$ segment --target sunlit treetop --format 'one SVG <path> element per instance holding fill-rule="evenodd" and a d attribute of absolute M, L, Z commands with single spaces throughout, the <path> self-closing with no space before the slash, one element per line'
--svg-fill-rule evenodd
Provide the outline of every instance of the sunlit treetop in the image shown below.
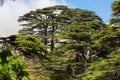
<path fill-rule="evenodd" d="M 119 26 L 120 24 L 120 0 L 115 0 L 112 4 L 111 9 L 112 7 L 112 14 L 113 18 L 111 19 L 110 20 L 110 24 L 112 24 L 114 26 Z"/>
<path fill-rule="evenodd" d="M 113 2 L 111 8 L 112 6 L 112 12 L 113 10 L 112 15 L 115 16 L 120 16 L 120 0 L 116 0 Z"/>

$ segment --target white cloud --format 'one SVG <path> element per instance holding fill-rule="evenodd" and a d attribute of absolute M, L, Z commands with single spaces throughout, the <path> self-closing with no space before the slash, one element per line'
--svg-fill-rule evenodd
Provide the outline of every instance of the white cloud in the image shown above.
<path fill-rule="evenodd" d="M 17 0 L 14 2 L 7 0 L 3 6 L 1 7 L 0 8 L 0 36 L 6 36 L 14 34 L 16 34 L 19 29 L 23 27 L 19 26 L 18 27 L 19 23 L 18 24 L 17 20 L 20 15 L 26 14 L 25 13 L 30 11 L 31 10 L 37 9 L 38 8 L 42 8 L 55 5 L 59 4 L 63 4 L 66 5 L 65 1 L 63 0 L 26 0 L 26 3 L 25 0 Z"/>

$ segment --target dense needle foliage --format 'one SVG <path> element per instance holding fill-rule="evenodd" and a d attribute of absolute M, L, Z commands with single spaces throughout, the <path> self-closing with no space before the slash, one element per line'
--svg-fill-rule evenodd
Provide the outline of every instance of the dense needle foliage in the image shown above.
<path fill-rule="evenodd" d="M 120 25 L 120 0 L 115 0 L 112 4 L 111 6 L 112 10 L 112 17 L 109 24 L 105 24 L 102 20 L 95 12 L 88 10 L 81 9 L 75 8 L 70 8 L 66 6 L 60 5 L 58 5 L 41 9 L 37 9 L 29 12 L 19 17 L 18 22 L 20 22 L 22 27 L 23 26 L 25 27 L 19 31 L 19 35 L 13 35 L 6 38 L 0 38 L 4 40 L 0 43 L 4 46 L 1 48 L 0 57 L 0 80 L 30 80 L 28 79 L 34 80 L 120 80 Z M 27 66 L 25 70 L 25 65 L 21 60 L 20 62 L 19 57 L 21 57 L 21 53 L 25 61 Z M 11 52 L 17 52 L 20 54 L 16 57 L 15 55 L 17 54 L 13 54 Z M 11 44 L 12 48 L 11 49 L 7 46 L 3 45 L 10 44 Z M 29 72 L 29 78 L 28 78 L 28 74 Z M 28 72 L 26 72 L 27 69 Z"/>

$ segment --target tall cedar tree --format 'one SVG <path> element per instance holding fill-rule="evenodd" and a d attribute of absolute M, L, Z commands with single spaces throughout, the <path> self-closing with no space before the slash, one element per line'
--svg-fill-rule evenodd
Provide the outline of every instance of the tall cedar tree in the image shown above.
<path fill-rule="evenodd" d="M 92 40 L 90 38 L 92 34 L 94 31 L 103 29 L 105 26 L 105 25 L 100 17 L 98 16 L 92 11 L 77 9 L 70 9 L 65 12 L 63 13 L 67 16 L 70 17 L 73 22 L 72 24 L 66 25 L 63 29 L 62 27 L 61 34 L 63 35 L 62 38 L 65 39 L 69 40 L 67 47 L 68 45 L 68 49 L 74 49 L 76 53 L 76 57 L 79 57 L 79 55 L 83 55 L 82 56 L 84 59 L 85 61 L 86 59 L 85 53 L 90 50 L 91 46 L 90 48 Z"/>
<path fill-rule="evenodd" d="M 66 6 L 58 5 L 60 6 L 56 6 L 40 9 L 38 9 L 34 11 L 29 11 L 31 12 L 24 14 L 26 15 L 20 16 L 18 21 L 20 22 L 24 22 L 25 21 L 26 23 L 21 25 L 25 26 L 26 27 L 19 31 L 19 32 L 23 34 L 38 34 L 42 36 L 42 39 L 45 45 L 47 45 L 48 41 L 49 38 L 51 40 L 50 44 L 51 42 L 51 50 L 55 49 L 54 48 L 54 42 L 55 44 L 54 39 L 54 32 L 57 30 L 58 26 L 63 25 L 67 23 L 65 20 L 67 19 L 68 21 L 68 18 L 66 18 L 63 16 L 58 15 L 65 10 L 67 9 L 67 6 Z"/>

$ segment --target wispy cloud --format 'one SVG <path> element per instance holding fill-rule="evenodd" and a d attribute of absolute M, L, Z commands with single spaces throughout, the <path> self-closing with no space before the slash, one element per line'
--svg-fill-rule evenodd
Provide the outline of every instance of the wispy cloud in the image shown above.
<path fill-rule="evenodd" d="M 21 15 L 25 14 L 25 13 L 30 11 L 31 10 L 37 9 L 38 8 L 42 8 L 46 7 L 60 4 L 65 5 L 66 5 L 66 2 L 63 0 L 29 0 L 25 2 L 25 0 L 17 0 L 14 2 L 8 0 L 1 8 L 0 6 L 0 36 L 6 36 L 14 34 L 16 34 L 19 29 L 23 27 L 20 27 L 18 22 L 17 21 L 18 17 Z"/>

